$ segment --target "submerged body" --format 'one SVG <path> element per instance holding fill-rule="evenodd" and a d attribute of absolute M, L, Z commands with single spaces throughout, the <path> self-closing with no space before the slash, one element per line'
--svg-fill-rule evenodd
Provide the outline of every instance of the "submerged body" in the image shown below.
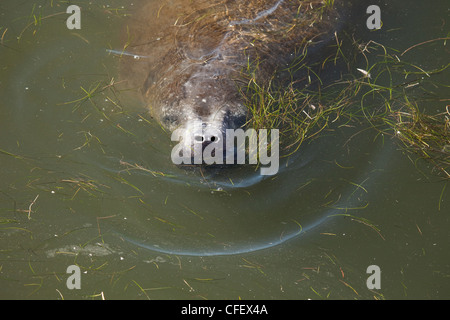
<path fill-rule="evenodd" d="M 336 23 L 335 10 L 321 1 L 311 0 L 199 0 L 192 1 L 178 0 L 169 0 L 163 3 L 153 2 L 140 9 L 139 13 L 134 16 L 128 31 L 129 45 L 126 50 L 132 53 L 132 57 L 124 56 L 122 71 L 124 77 L 141 90 L 152 116 L 170 131 L 182 130 L 186 137 L 194 135 L 194 139 L 185 139 L 185 143 L 191 147 L 193 143 L 201 142 L 205 148 L 211 142 L 218 143 L 217 138 L 225 134 L 227 129 L 237 129 L 245 124 L 248 114 L 240 88 L 244 87 L 248 82 L 244 70 L 254 69 L 257 84 L 265 85 L 279 72 L 285 68 L 306 46 L 312 47 L 333 36 Z M 218 132 L 218 135 L 191 132 L 198 127 L 198 123 L 209 132 Z"/>

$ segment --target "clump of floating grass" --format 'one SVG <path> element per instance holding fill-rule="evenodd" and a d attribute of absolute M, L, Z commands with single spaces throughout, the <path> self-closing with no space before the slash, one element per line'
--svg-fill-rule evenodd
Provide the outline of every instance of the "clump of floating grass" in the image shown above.
<path fill-rule="evenodd" d="M 404 150 L 417 155 L 433 164 L 438 173 L 448 179 L 450 178 L 450 111 L 448 105 L 445 112 L 435 115 L 429 115 L 420 111 L 416 104 L 407 103 L 403 108 L 388 115 L 386 122 L 390 124 L 393 134 L 402 145 Z"/>
<path fill-rule="evenodd" d="M 425 70 L 419 66 L 401 59 L 400 51 L 387 47 L 373 41 L 358 43 L 353 40 L 352 48 L 346 51 L 342 49 L 342 41 L 336 36 L 335 52 L 325 59 L 321 66 L 315 65 L 307 65 L 304 61 L 306 53 L 295 60 L 285 71 L 292 74 L 301 72 L 303 85 L 298 87 L 296 81 L 286 84 L 275 84 L 274 78 L 264 85 L 257 82 L 258 63 L 249 64 L 243 72 L 248 78 L 247 85 L 240 88 L 249 112 L 249 119 L 246 125 L 256 129 L 280 129 L 280 137 L 285 143 L 284 149 L 294 153 L 307 139 L 315 138 L 323 131 L 329 129 L 331 124 L 339 120 L 339 124 L 351 122 L 366 122 L 370 128 L 392 135 L 407 153 L 413 153 L 431 162 L 444 178 L 449 179 L 450 149 L 450 115 L 448 105 L 445 112 L 433 115 L 421 112 L 419 106 L 423 99 L 416 98 L 413 89 L 427 90 L 425 86 L 430 84 L 435 87 L 443 87 L 447 86 L 432 81 L 432 76 L 448 71 L 450 64 L 431 70 Z M 337 60 L 343 61 L 349 68 L 349 73 L 343 78 L 325 85 L 318 75 L 320 70 L 330 63 L 336 64 Z M 429 41 L 420 44 L 430 43 L 435 41 Z M 411 50 L 414 46 L 404 52 Z"/>
<path fill-rule="evenodd" d="M 280 129 L 280 139 L 285 139 L 290 142 L 282 147 L 286 150 L 297 150 L 306 139 L 312 139 L 328 127 L 330 123 L 336 121 L 339 116 L 338 110 L 347 104 L 347 100 L 344 96 L 330 104 L 325 104 L 322 99 L 318 99 L 318 94 L 313 92 L 303 91 L 295 88 L 291 85 L 286 89 L 274 88 L 270 83 L 268 87 L 261 87 L 253 78 L 246 87 L 245 102 L 249 111 L 249 119 L 246 125 L 257 130 L 260 129 Z"/>
<path fill-rule="evenodd" d="M 308 52 L 305 47 L 302 54 L 288 67 L 282 71 L 290 75 L 294 79 L 293 74 L 301 72 L 304 76 L 303 80 L 294 80 L 287 83 L 279 83 L 274 80 L 275 76 L 265 84 L 259 83 L 257 79 L 258 63 L 248 64 L 243 72 L 247 80 L 246 85 L 239 88 L 244 99 L 245 104 L 249 112 L 248 120 L 246 126 L 256 129 L 279 129 L 280 139 L 284 141 L 282 148 L 289 154 L 296 151 L 305 140 L 314 138 L 344 115 L 343 111 L 350 105 L 352 95 L 347 84 L 341 85 L 326 91 L 322 91 L 323 81 L 315 70 L 325 66 L 309 65 L 304 61 Z"/>
<path fill-rule="evenodd" d="M 245 125 L 256 130 L 263 129 L 278 129 L 282 140 L 289 142 L 282 147 L 289 152 L 295 152 L 306 138 L 312 138 L 316 136 L 323 130 L 327 128 L 329 123 L 334 121 L 339 117 L 340 113 L 336 111 L 346 104 L 346 96 L 338 94 L 329 99 L 322 94 L 320 88 L 323 83 L 316 71 L 320 63 L 313 65 L 307 63 L 307 51 L 309 42 L 305 41 L 297 49 L 296 57 L 288 67 L 275 73 L 269 81 L 259 81 L 258 74 L 265 74 L 260 69 L 260 60 L 252 61 L 249 56 L 247 64 L 240 72 L 245 84 L 238 87 L 240 91 L 248 110 L 248 121 Z M 299 19 L 303 22 L 308 18 L 308 24 L 312 25 L 316 23 L 329 23 L 322 20 L 323 15 L 333 12 L 329 10 L 334 6 L 334 0 L 309 2 L 306 8 L 298 7 L 298 15 L 302 9 L 306 14 Z M 301 30 L 301 26 L 295 18 L 293 23 L 282 30 L 279 37 L 284 40 L 294 33 Z M 298 85 L 300 81 L 294 80 L 294 74 L 304 73 L 307 85 L 302 88 Z M 280 74 L 287 75 L 291 81 L 281 83 L 278 79 Z M 316 86 L 316 90 L 308 88 Z M 333 113 L 334 119 L 329 118 Z"/>
<path fill-rule="evenodd" d="M 430 84 L 435 88 L 448 86 L 433 81 L 431 76 L 443 73 L 448 70 L 450 64 L 431 70 L 427 71 L 418 66 L 400 59 L 395 50 L 390 50 L 375 42 L 369 42 L 361 51 L 368 64 L 366 53 L 371 45 L 370 51 L 376 52 L 376 48 L 382 51 L 382 59 L 371 66 L 367 65 L 367 70 L 360 69 L 367 73 L 364 81 L 360 82 L 363 92 L 361 102 L 361 108 L 366 118 L 372 126 L 383 132 L 391 135 L 407 154 L 415 154 L 420 158 L 428 161 L 433 164 L 438 174 L 447 179 L 450 178 L 449 170 L 450 164 L 450 117 L 449 106 L 446 106 L 446 111 L 438 114 L 430 114 L 420 110 L 425 108 L 429 102 L 438 102 L 442 100 L 438 98 L 430 101 L 425 101 L 421 98 L 415 97 L 414 88 L 427 92 L 426 86 Z M 368 107 L 366 100 L 371 100 Z M 381 107 L 376 107 L 378 102 Z"/>

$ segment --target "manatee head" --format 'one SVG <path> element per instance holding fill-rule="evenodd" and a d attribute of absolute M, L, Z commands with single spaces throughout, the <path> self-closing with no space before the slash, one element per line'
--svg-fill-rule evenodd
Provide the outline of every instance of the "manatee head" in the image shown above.
<path fill-rule="evenodd" d="M 180 144 L 183 148 L 194 150 L 197 152 L 203 151 L 206 147 L 212 143 L 219 144 L 225 149 L 226 133 L 228 129 L 235 129 L 242 128 L 246 122 L 247 110 L 245 106 L 241 95 L 235 82 L 228 77 L 222 77 L 216 73 L 205 72 L 203 69 L 202 72 L 198 72 L 190 75 L 187 80 L 179 84 L 180 89 L 178 95 L 173 95 L 173 99 L 167 99 L 166 103 L 163 103 L 157 116 L 162 126 L 172 132 L 176 132 L 176 136 L 181 138 Z"/>

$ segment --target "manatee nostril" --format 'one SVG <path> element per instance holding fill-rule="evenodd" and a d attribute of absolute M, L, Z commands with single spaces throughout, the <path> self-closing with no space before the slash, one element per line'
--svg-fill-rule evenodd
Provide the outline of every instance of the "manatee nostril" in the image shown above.
<path fill-rule="evenodd" d="M 204 142 L 204 140 L 205 140 L 203 135 L 197 135 L 194 137 L 195 141 L 200 142 Z"/>
<path fill-rule="evenodd" d="M 213 143 L 218 142 L 220 141 L 220 137 L 216 135 L 213 135 L 209 136 L 206 140 L 205 138 L 205 142 L 209 144 L 209 143 Z"/>
<path fill-rule="evenodd" d="M 195 135 L 194 138 L 195 141 L 201 143 L 205 143 L 216 142 L 220 141 L 220 138 L 217 136 L 212 136 L 208 139 L 207 137 L 206 139 L 204 135 Z"/>

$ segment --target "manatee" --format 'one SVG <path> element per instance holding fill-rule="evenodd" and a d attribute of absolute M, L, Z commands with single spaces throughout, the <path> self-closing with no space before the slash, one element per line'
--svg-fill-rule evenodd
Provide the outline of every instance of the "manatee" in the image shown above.
<path fill-rule="evenodd" d="M 256 79 L 259 84 L 267 84 L 277 73 L 286 68 L 306 46 L 314 49 L 334 37 L 334 31 L 338 20 L 336 10 L 329 4 L 334 1 L 310 0 L 169 0 L 165 1 L 152 1 L 141 7 L 132 17 L 127 29 L 127 41 L 126 50 L 129 54 L 122 56 L 122 77 L 141 90 L 143 99 L 151 114 L 168 131 L 179 129 L 188 133 L 200 122 L 204 128 L 211 128 L 224 135 L 227 129 L 238 129 L 246 123 L 248 112 L 240 88 L 246 85 L 248 80 L 243 72 L 250 65 L 257 66 Z M 211 136 L 195 137 L 205 146 L 217 137 Z M 317 55 L 320 50 L 315 50 L 313 55 Z"/>

